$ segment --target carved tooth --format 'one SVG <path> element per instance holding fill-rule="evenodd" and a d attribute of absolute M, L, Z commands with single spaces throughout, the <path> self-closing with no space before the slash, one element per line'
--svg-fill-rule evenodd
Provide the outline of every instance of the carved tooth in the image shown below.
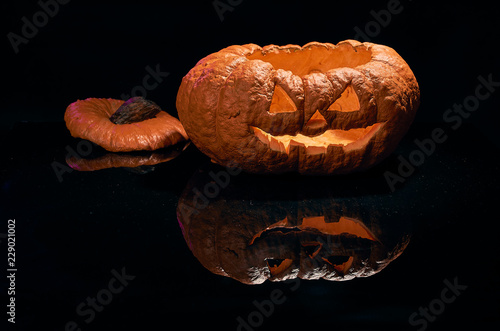
<path fill-rule="evenodd" d="M 288 141 L 284 143 L 285 148 L 285 152 L 288 154 L 290 154 L 290 148 L 291 140 Z"/>
<path fill-rule="evenodd" d="M 307 146 L 305 147 L 306 151 L 306 155 L 307 154 L 311 155 L 322 154 L 326 152 L 326 147 L 324 146 Z"/>
<path fill-rule="evenodd" d="M 286 151 L 285 145 L 284 142 L 280 141 L 280 152 L 285 153 Z"/>
<path fill-rule="evenodd" d="M 274 150 L 278 150 L 279 152 L 280 148 L 280 142 L 278 140 L 271 136 L 270 143 L 270 148 Z"/>

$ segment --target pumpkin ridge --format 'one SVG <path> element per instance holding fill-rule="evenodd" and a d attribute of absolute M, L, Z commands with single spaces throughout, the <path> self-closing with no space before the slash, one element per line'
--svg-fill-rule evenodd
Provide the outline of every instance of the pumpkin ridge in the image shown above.
<path fill-rule="evenodd" d="M 391 74 L 390 83 L 383 88 L 390 90 L 397 90 L 408 91 L 409 94 L 420 93 L 414 90 L 408 83 L 406 79 L 397 71 L 394 68 L 391 64 L 380 61 L 373 61 L 379 63 L 385 66 L 390 68 Z M 411 116 L 410 110 L 415 108 L 415 106 L 407 105 L 408 103 L 412 103 L 412 99 L 404 100 L 407 99 L 407 95 L 402 95 L 398 94 L 392 95 L 380 95 L 381 93 L 380 89 L 375 89 L 376 93 L 375 97 L 378 101 L 377 104 L 382 103 L 389 100 L 388 98 L 393 99 L 399 106 L 403 113 L 407 114 Z M 366 76 L 372 76 L 370 71 L 374 69 L 365 67 L 362 73 Z M 377 120 L 381 122 L 381 119 L 377 115 Z"/>
<path fill-rule="evenodd" d="M 401 70 L 397 70 L 396 66 L 388 61 L 380 59 L 375 59 L 372 61 L 381 63 L 387 66 L 392 68 L 393 74 L 399 76 L 400 79 L 398 81 L 404 84 L 407 90 L 412 91 L 411 95 L 420 95 L 420 90 L 418 84 L 415 79 L 414 83 L 404 76 L 414 76 L 413 72 L 409 68 L 405 68 Z M 418 108 L 419 101 L 419 97 L 415 98 L 408 101 L 416 103 Z"/>
<path fill-rule="evenodd" d="M 220 113 L 221 102 L 222 92 L 226 87 L 228 80 L 235 71 L 240 65 L 242 65 L 248 61 L 248 59 L 243 60 L 245 61 L 240 61 L 234 66 L 229 74 L 223 78 L 223 82 L 220 85 L 220 89 L 219 94 L 217 99 L 217 103 L 215 108 L 216 116 Z M 214 125 L 214 136 L 217 141 L 219 141 L 219 120 L 218 122 L 215 118 Z M 234 117 L 239 116 L 239 111 L 238 114 L 229 114 L 229 116 Z M 224 149 L 224 144 L 221 144 Z"/>
<path fill-rule="evenodd" d="M 218 82 L 218 89 L 220 90 L 222 86 L 226 83 L 227 78 L 239 64 L 246 61 L 242 57 L 232 53 L 228 52 L 231 56 L 215 56 L 212 63 L 215 68 L 214 70 L 219 73 L 217 77 L 223 80 Z M 194 89 L 198 83 L 201 86 L 208 85 L 209 88 L 213 83 L 211 80 L 207 81 L 208 79 L 205 74 L 207 69 L 201 70 L 194 82 L 191 92 L 188 96 L 188 104 L 187 109 L 192 109 L 191 104 L 199 99 L 203 100 L 207 99 L 203 95 L 205 89 L 203 88 L 199 90 Z M 190 117 L 194 117 L 199 116 L 196 114 L 205 113 L 210 117 L 210 121 L 215 123 L 219 108 L 219 97 L 218 95 L 217 100 L 213 106 L 213 109 L 208 109 L 207 105 L 197 106 L 195 104 L 195 111 L 188 112 Z M 204 134 L 202 139 L 205 139 L 217 141 L 217 128 L 214 124 L 212 134 Z M 195 144 L 200 138 L 198 133 L 191 138 Z M 208 150 L 202 150 L 206 153 L 210 153 L 212 158 L 216 160 L 216 156 Z M 224 68 L 230 68 L 224 74 Z M 201 131 L 198 128 L 194 127 L 193 130 Z M 204 128 L 210 131 L 208 127 Z M 187 121 L 188 124 L 192 122 Z"/>

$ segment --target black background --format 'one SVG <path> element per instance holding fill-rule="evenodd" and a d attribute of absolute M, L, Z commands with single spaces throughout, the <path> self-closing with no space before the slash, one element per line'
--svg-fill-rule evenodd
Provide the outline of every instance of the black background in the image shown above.
<path fill-rule="evenodd" d="M 11 32 L 21 34 L 23 15 L 30 20 L 40 8 L 36 1 L 3 2 L 1 11 L 4 27 L 1 116 L 1 161 L 2 199 L 0 206 L 2 225 L 10 218 L 17 218 L 17 317 L 19 330 L 62 330 L 71 319 L 79 323 L 83 330 L 106 329 L 150 329 L 156 322 L 160 329 L 180 328 L 193 329 L 207 328 L 236 329 L 236 316 L 246 317 L 254 308 L 252 300 L 265 300 L 274 288 L 281 288 L 289 298 L 257 330 L 276 327 L 291 328 L 298 326 L 347 330 L 417 330 L 408 324 L 408 316 L 440 295 L 444 280 L 457 278 L 469 288 L 428 327 L 432 331 L 463 325 L 493 326 L 499 319 L 499 247 L 495 232 L 498 191 L 498 90 L 455 131 L 442 121 L 443 112 L 474 94 L 478 75 L 500 81 L 497 43 L 499 39 L 498 8 L 485 1 L 462 2 L 401 0 L 402 12 L 391 17 L 390 23 L 370 40 L 393 47 L 412 68 L 421 88 L 421 105 L 413 126 L 394 155 L 381 165 L 363 174 L 325 180 L 328 185 L 350 188 L 348 197 L 363 202 L 366 196 L 377 194 L 404 208 L 402 220 L 412 223 L 416 231 L 407 250 L 384 271 L 370 278 L 340 283 L 321 281 L 303 282 L 298 292 L 290 293 L 288 284 L 243 285 L 234 280 L 210 274 L 194 258 L 184 242 L 174 215 L 179 196 L 194 171 L 207 160 L 192 146 L 174 160 L 143 176 L 120 168 L 88 173 L 72 171 L 59 182 L 51 165 L 54 161 L 64 163 L 67 145 L 76 148 L 78 141 L 71 138 L 63 123 L 64 110 L 73 101 L 90 97 L 118 98 L 142 83 L 146 66 L 158 66 L 170 75 L 146 96 L 176 117 L 175 98 L 182 77 L 204 56 L 232 44 L 304 44 L 311 41 L 335 43 L 355 36 L 355 26 L 363 30 L 374 18 L 371 12 L 386 9 L 388 1 L 243 1 L 220 19 L 211 1 L 123 1 L 115 3 L 74 0 L 60 7 L 57 14 L 15 53 L 6 35 Z M 415 147 L 412 140 L 427 138 L 434 127 L 443 127 L 450 138 L 394 193 L 390 193 L 383 177 L 385 170 L 397 171 L 397 155 L 408 156 Z M 137 278 L 87 325 L 75 311 L 77 305 L 107 286 L 112 270 L 124 268 Z M 294 190 L 300 191 L 300 180 L 293 176 L 282 179 L 290 190 L 293 182 L 298 181 Z M 5 239 L 1 241 L 2 252 L 6 252 Z"/>
<path fill-rule="evenodd" d="M 75 100 L 90 97 L 119 97 L 141 83 L 147 66 L 159 65 L 162 70 L 171 75 L 147 95 L 172 114 L 176 114 L 175 98 L 181 79 L 201 58 L 226 46 L 236 44 L 255 43 L 259 45 L 292 43 L 302 45 L 310 41 L 335 42 L 355 37 L 355 26 L 363 30 L 374 18 L 371 12 L 386 9 L 389 1 L 345 1 L 325 2 L 313 1 L 243 1 L 232 10 L 224 12 L 222 23 L 211 1 L 175 1 L 171 2 L 133 1 L 122 1 L 118 4 L 88 1 L 72 1 L 60 7 L 56 16 L 48 21 L 28 43 L 19 46 L 19 53 L 15 54 L 7 38 L 4 38 L 6 76 L 3 91 L 6 97 L 2 107 L 8 119 L 0 124 L 7 127 L 20 120 L 61 121 L 66 106 Z M 418 113 L 416 121 L 442 121 L 443 112 L 474 92 L 478 76 L 498 73 L 499 68 L 496 42 L 500 33 L 496 22 L 499 10 L 487 1 L 471 1 L 467 2 L 445 1 L 433 2 L 401 0 L 401 13 L 392 16 L 386 27 L 380 27 L 380 32 L 370 39 L 374 42 L 391 46 L 407 61 L 414 72 L 421 87 L 422 102 L 428 106 Z M 36 2 L 17 1 L 3 4 L 4 22 L 8 23 L 4 35 L 10 32 L 21 34 L 23 15 L 30 19 L 40 8 Z M 478 111 L 469 119 L 486 133 L 496 130 L 487 111 Z M 491 105 L 493 97 L 486 102 Z"/>

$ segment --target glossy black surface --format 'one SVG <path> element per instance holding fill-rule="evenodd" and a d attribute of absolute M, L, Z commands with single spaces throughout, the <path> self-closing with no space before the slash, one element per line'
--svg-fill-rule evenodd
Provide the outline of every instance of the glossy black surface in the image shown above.
<path fill-rule="evenodd" d="M 466 326 L 474 330 L 496 330 L 500 321 L 500 244 L 498 239 L 499 165 L 498 109 L 500 92 L 498 8 L 486 1 L 421 1 L 395 0 L 367 1 L 222 0 L 212 1 L 67 1 L 15 53 L 8 39 L 8 33 L 22 34 L 23 24 L 53 0 L 25 1 L 7 1 L 2 9 L 4 57 L 0 131 L 0 293 L 0 330 L 63 330 L 77 324 L 81 330 L 234 330 L 248 322 L 253 330 L 424 330 L 452 330 Z M 272 221 L 300 219 L 299 215 L 334 217 L 345 214 L 369 224 L 374 219 L 383 225 L 386 246 L 395 245 L 403 232 L 410 239 L 402 254 L 373 276 L 346 281 L 296 280 L 247 285 L 235 279 L 211 273 L 190 250 L 176 216 L 182 195 L 205 182 L 196 180 L 200 169 L 220 171 L 192 145 L 171 161 L 157 165 L 83 172 L 67 168 L 66 156 L 79 151 L 96 158 L 106 156 L 104 150 L 71 138 L 63 122 L 64 111 L 71 102 L 90 97 L 120 98 L 141 88 L 152 69 L 162 73 L 158 80 L 148 79 L 147 97 L 176 117 L 175 99 L 182 77 L 204 56 L 233 44 L 305 44 L 311 41 L 336 43 L 349 38 L 368 41 L 355 31 L 371 31 L 369 41 L 393 47 L 412 68 L 421 89 L 421 105 L 413 125 L 393 155 L 375 168 L 363 173 L 327 178 L 231 175 L 231 185 L 210 201 L 209 208 L 219 209 L 224 218 L 211 218 L 213 223 L 258 220 L 260 214 Z M 429 139 L 434 128 L 442 128 L 448 138 L 392 192 L 383 174 L 388 170 L 398 175 L 399 155 L 406 159 L 417 147 L 413 140 Z M 16 329 L 6 322 L 7 278 L 6 222 L 16 218 Z M 471 109 L 481 76 L 494 82 L 480 93 L 491 92 L 474 111 L 457 113 L 467 100 Z M 285 239 L 276 246 L 301 251 L 293 240 Z M 213 3 L 232 4 L 220 19 Z M 430 307 L 436 311 L 425 326 L 420 314 Z M 97 296 L 108 304 L 90 309 L 90 301 Z M 127 275 L 123 289 L 113 280 L 123 272 Z M 388 5 L 396 3 L 397 13 L 387 17 Z M 329 262 L 343 262 L 321 252 L 315 257 L 325 257 Z M 455 108 L 454 119 L 442 117 Z M 233 265 L 244 265 L 242 253 Z M 272 253 L 271 266 L 281 257 Z M 458 296 L 449 289 L 450 283 L 457 288 Z M 267 301 L 275 299 L 273 313 Z M 166 150 L 164 155 L 176 154 L 176 150 Z M 264 266 L 262 256 L 254 262 Z M 311 265 L 328 264 L 321 259 Z M 327 236 L 320 240 L 337 243 Z M 112 288 L 117 294 L 105 297 Z M 277 234 L 268 232 L 263 240 Z M 148 157 L 143 152 L 133 157 Z"/>
<path fill-rule="evenodd" d="M 369 277 L 346 281 L 304 280 L 246 285 L 234 279 L 210 273 L 193 255 L 186 243 L 176 217 L 176 209 L 182 192 L 190 189 L 188 185 L 200 185 L 195 176 L 201 169 L 225 170 L 213 164 L 192 145 L 173 160 L 153 167 L 154 171 L 140 172 L 122 168 L 85 172 L 75 171 L 64 173 L 60 182 L 52 166 L 55 161 L 65 166 L 66 146 L 76 149 L 80 141 L 70 137 L 63 123 L 44 124 L 27 123 L 17 125 L 2 138 L 2 183 L 0 216 L 3 223 L 10 217 L 17 221 L 17 311 L 18 327 L 23 330 L 42 329 L 63 330 L 68 322 L 75 321 L 83 330 L 149 328 L 157 323 L 167 330 L 181 323 L 187 329 L 215 327 L 230 331 L 250 317 L 258 330 L 277 328 L 294 329 L 300 327 L 345 330 L 417 330 L 420 326 L 409 325 L 410 315 L 441 297 L 446 281 L 467 286 L 428 326 L 428 330 L 442 330 L 461 325 L 492 326 L 498 322 L 499 268 L 497 230 L 498 175 L 497 150 L 475 127 L 465 125 L 457 131 L 446 131 L 449 137 L 392 193 L 384 177 L 384 171 L 397 172 L 399 154 L 406 157 L 416 148 L 412 140 L 426 138 L 437 125 L 415 125 L 392 156 L 375 168 L 363 173 L 327 178 L 294 176 L 259 176 L 240 174 L 231 177 L 230 192 L 221 191 L 214 201 L 232 215 L 254 213 L 278 214 L 308 206 L 308 211 L 331 212 L 334 200 L 345 213 L 374 216 L 387 222 L 383 233 L 396 236 L 403 230 L 412 236 L 404 252 L 381 271 Z M 107 287 L 114 276 L 112 269 L 136 277 L 91 319 L 88 305 L 77 307 Z M 268 317 L 259 318 L 256 307 L 274 298 L 277 303 Z M 282 191 L 257 185 L 265 182 L 284 187 Z M 220 205 L 220 197 L 233 200 Z M 235 206 L 245 206 L 239 212 Z"/>

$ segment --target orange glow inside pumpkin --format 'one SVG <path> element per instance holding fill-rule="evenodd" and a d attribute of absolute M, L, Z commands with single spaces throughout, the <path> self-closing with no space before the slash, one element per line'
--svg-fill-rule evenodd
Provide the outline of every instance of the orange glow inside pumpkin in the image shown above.
<path fill-rule="evenodd" d="M 305 229 L 309 228 L 313 228 L 318 230 L 325 234 L 329 234 L 333 235 L 345 233 L 352 234 L 358 237 L 376 241 L 375 237 L 367 227 L 361 222 L 355 219 L 341 216 L 338 222 L 334 222 L 326 223 L 324 217 L 325 216 L 319 216 L 313 217 L 303 218 L 301 228 Z"/>
<path fill-rule="evenodd" d="M 355 49 L 350 45 L 344 44 L 336 47 L 327 47 L 320 45 L 305 46 L 302 48 L 292 45 L 275 48 L 271 50 L 264 48 L 263 51 L 258 51 L 246 57 L 250 60 L 261 60 L 272 64 L 275 69 L 291 70 L 293 74 L 300 76 L 315 72 L 325 72 L 334 68 L 345 67 L 353 68 L 360 65 L 368 63 L 371 59 L 371 51 L 361 47 Z"/>
<path fill-rule="evenodd" d="M 270 108 L 268 111 L 270 113 L 279 113 L 294 112 L 298 110 L 294 103 L 290 96 L 286 93 L 282 87 L 276 85 L 274 90 Z"/>
<path fill-rule="evenodd" d="M 289 267 L 290 267 L 293 261 L 292 259 L 266 259 L 266 262 L 272 276 L 278 275 L 279 274 L 283 272 Z"/>
<path fill-rule="evenodd" d="M 359 100 L 352 86 L 348 85 L 346 89 L 342 93 L 341 95 L 335 102 L 331 104 L 327 110 L 332 111 L 349 112 L 356 111 L 360 111 L 360 105 Z"/>
<path fill-rule="evenodd" d="M 339 129 L 333 130 L 327 130 L 323 133 L 319 135 L 311 137 L 300 134 L 294 135 L 288 135 L 274 136 L 256 127 L 251 127 L 255 135 L 260 141 L 269 146 L 270 149 L 284 153 L 290 154 L 290 145 L 303 146 L 307 154 L 312 155 L 326 153 L 329 145 L 333 145 L 346 147 L 343 149 L 356 148 L 355 143 L 363 141 L 367 141 L 373 137 L 383 125 L 382 123 L 374 123 L 376 124 L 362 128 L 355 128 L 348 130 L 343 130 Z"/>
<path fill-rule="evenodd" d="M 347 273 L 347 272 L 351 266 L 354 260 L 353 256 L 346 257 L 348 256 L 343 256 L 339 258 L 344 258 L 347 260 L 344 262 L 335 261 L 331 258 L 333 257 L 327 258 L 322 258 L 325 262 L 333 266 L 333 267 L 336 271 L 341 273 L 343 274 Z"/>
<path fill-rule="evenodd" d="M 352 86 L 349 84 L 336 101 L 332 103 L 326 110 L 330 111 L 351 112 L 360 110 L 360 105 L 359 100 Z M 270 114 L 278 113 L 294 112 L 298 110 L 293 101 L 283 88 L 276 84 L 273 94 L 269 111 Z M 311 121 L 317 118 L 321 118 L 324 122 L 324 118 L 318 111 L 312 116 Z"/>
<path fill-rule="evenodd" d="M 307 231 L 309 229 L 315 229 L 320 231 L 321 233 L 329 235 L 339 235 L 345 233 L 354 235 L 358 237 L 368 239 L 373 241 L 377 241 L 375 235 L 360 221 L 352 218 L 341 216 L 338 222 L 325 222 L 324 216 L 317 216 L 313 217 L 307 217 L 302 219 L 302 223 L 299 225 L 290 224 L 287 217 L 269 226 L 265 229 L 255 234 L 249 243 L 251 246 L 257 238 L 267 231 L 275 229 L 275 230 L 284 229 L 295 229 L 303 231 Z"/>

